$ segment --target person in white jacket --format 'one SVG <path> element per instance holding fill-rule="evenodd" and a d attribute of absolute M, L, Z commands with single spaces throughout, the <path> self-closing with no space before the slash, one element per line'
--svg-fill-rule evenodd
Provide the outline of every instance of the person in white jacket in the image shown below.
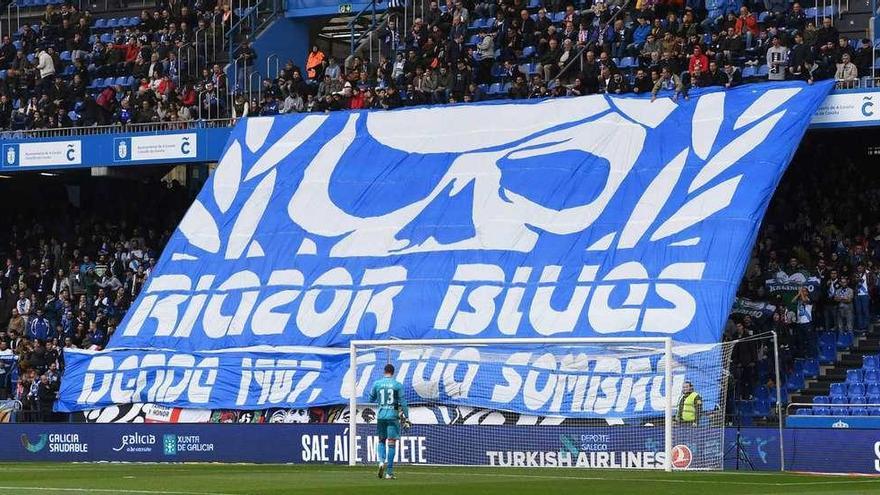
<path fill-rule="evenodd" d="M 855 82 L 858 77 L 858 68 L 851 62 L 849 53 L 844 53 L 842 56 L 842 62 L 837 64 L 836 67 L 835 79 L 839 88 L 848 89 L 855 87 Z"/>
<path fill-rule="evenodd" d="M 37 64 L 36 69 L 39 70 L 41 79 L 55 75 L 55 71 L 54 62 L 50 54 L 44 49 L 40 48 L 37 54 Z"/>
<path fill-rule="evenodd" d="M 39 48 L 37 55 L 37 64 L 36 68 L 39 72 L 40 76 L 39 87 L 41 93 L 44 93 L 49 89 L 53 82 L 55 74 L 55 67 L 53 57 L 43 48 Z"/>

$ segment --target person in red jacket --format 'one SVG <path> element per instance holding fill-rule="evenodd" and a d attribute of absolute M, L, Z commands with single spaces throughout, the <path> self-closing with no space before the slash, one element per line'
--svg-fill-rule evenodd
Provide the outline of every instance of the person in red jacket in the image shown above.
<path fill-rule="evenodd" d="M 709 66 L 709 61 L 707 55 L 702 52 L 701 46 L 697 44 L 693 48 L 693 53 L 689 58 L 688 71 L 692 77 L 699 69 L 699 72 L 704 73 L 708 72 Z"/>
<path fill-rule="evenodd" d="M 759 29 L 756 17 L 751 13 L 747 7 L 743 6 L 740 10 L 740 15 L 737 19 L 735 26 L 735 32 L 740 33 L 744 36 L 746 43 L 746 48 L 751 48 L 753 41 L 759 34 Z"/>

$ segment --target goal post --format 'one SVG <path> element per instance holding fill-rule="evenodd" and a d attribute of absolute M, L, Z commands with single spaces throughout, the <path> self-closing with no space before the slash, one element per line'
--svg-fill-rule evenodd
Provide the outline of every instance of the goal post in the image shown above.
<path fill-rule="evenodd" d="M 346 386 L 349 402 L 348 431 L 349 465 L 376 462 L 375 405 L 369 404 L 369 390 L 387 362 L 396 365 L 395 378 L 402 383 L 413 425 L 409 434 L 428 444 L 418 456 L 398 461 L 443 465 L 545 466 L 653 469 L 722 469 L 723 460 L 723 430 L 730 348 L 724 344 L 690 345 L 674 343 L 669 337 L 648 338 L 555 338 L 364 340 L 351 341 Z M 702 398 L 703 408 L 693 412 L 699 417 L 675 416 L 685 382 L 691 382 Z"/>

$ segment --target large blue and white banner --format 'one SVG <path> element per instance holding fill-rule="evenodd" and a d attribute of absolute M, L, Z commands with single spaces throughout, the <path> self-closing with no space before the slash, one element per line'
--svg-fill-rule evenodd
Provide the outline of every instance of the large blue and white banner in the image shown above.
<path fill-rule="evenodd" d="M 158 368 L 172 374 L 171 354 L 184 354 L 193 378 L 203 360 L 199 353 L 215 354 L 219 374 L 243 377 L 243 353 L 258 352 L 265 361 L 318 361 L 321 376 L 289 401 L 291 407 L 323 402 L 318 389 L 339 391 L 343 374 L 323 371 L 335 364 L 326 349 L 346 348 L 351 339 L 441 339 L 505 337 L 669 337 L 686 344 L 717 344 L 765 208 L 817 106 L 830 90 L 830 84 L 781 83 L 694 94 L 689 101 L 600 96 L 524 102 L 246 119 L 234 129 L 218 168 L 171 238 L 151 279 L 102 355 L 70 354 L 59 406 L 64 411 L 112 404 L 113 386 L 101 389 L 96 373 L 123 376 L 152 355 Z M 216 386 L 204 381 L 202 393 L 213 407 L 258 408 L 257 395 Z M 119 378 L 123 387 L 156 388 L 158 375 L 132 381 Z M 534 412 L 515 399 L 504 408 Z M 161 403 L 183 404 L 179 396 Z"/>
<path fill-rule="evenodd" d="M 435 403 L 515 411 L 537 415 L 619 418 L 662 416 L 665 408 L 664 364 L 662 350 L 648 348 L 614 349 L 603 346 L 556 347 L 506 347 L 500 358 L 497 350 L 483 346 L 444 346 L 396 350 L 370 349 L 358 354 L 358 367 L 354 370 L 358 396 L 365 397 L 373 381 L 381 377 L 388 358 L 397 365 L 397 378 L 408 387 L 407 399 L 414 404 Z M 350 394 L 348 349 L 317 349 L 313 352 L 279 349 L 273 352 L 224 351 L 187 353 L 167 351 L 115 350 L 103 352 L 65 351 L 66 368 L 59 405 L 69 411 L 83 404 L 107 405 L 130 403 L 159 403 L 191 408 L 263 409 L 301 404 L 312 407 L 349 403 Z M 720 347 L 682 346 L 676 349 L 672 388 L 675 396 L 687 379 L 702 393 L 706 411 L 714 409 L 718 401 L 718 378 L 724 370 Z"/>

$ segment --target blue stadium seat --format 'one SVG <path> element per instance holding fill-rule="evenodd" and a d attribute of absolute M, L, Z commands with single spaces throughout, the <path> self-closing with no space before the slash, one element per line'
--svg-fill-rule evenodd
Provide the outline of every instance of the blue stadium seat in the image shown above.
<path fill-rule="evenodd" d="M 130 27 L 135 27 L 139 25 L 140 23 L 140 18 L 134 16 L 129 19 L 129 23 L 128 23 Z"/>
<path fill-rule="evenodd" d="M 869 415 L 869 411 L 867 408 L 861 407 L 850 408 L 849 414 L 852 416 L 867 416 Z"/>
<path fill-rule="evenodd" d="M 831 398 L 838 397 L 846 397 L 846 391 L 845 387 L 843 383 L 832 383 L 830 386 L 830 394 L 829 394 Z"/>
<path fill-rule="evenodd" d="M 838 349 L 849 349 L 853 344 L 854 337 L 852 332 L 840 332 L 838 335 L 836 345 Z"/>
<path fill-rule="evenodd" d="M 557 12 L 551 16 L 551 19 L 553 23 L 561 23 L 564 21 L 565 17 L 565 12 Z"/>
<path fill-rule="evenodd" d="M 527 6 L 528 9 L 536 9 L 540 7 L 541 5 L 541 0 L 529 0 L 529 2 Z"/>
<path fill-rule="evenodd" d="M 849 415 L 849 408 L 841 407 L 831 407 L 831 414 L 837 416 L 845 416 Z"/>
<path fill-rule="evenodd" d="M 838 404 L 838 405 L 843 404 L 848 404 L 849 402 L 848 398 L 844 396 L 832 396 L 831 400 L 831 404 L 833 405 Z"/>
<path fill-rule="evenodd" d="M 863 355 L 863 368 L 865 371 L 872 370 L 876 370 L 880 369 L 880 363 L 878 363 L 878 357 L 875 355 Z"/>
<path fill-rule="evenodd" d="M 804 372 L 805 376 L 812 377 L 817 377 L 820 372 L 819 364 L 819 360 L 815 358 L 809 358 L 804 360 Z"/>
<path fill-rule="evenodd" d="M 6 70 L 0 70 L 0 80 L 4 80 L 6 79 L 8 75 L 8 71 Z"/>
<path fill-rule="evenodd" d="M 73 76 L 76 72 L 76 67 L 73 65 L 67 65 L 62 72 L 62 76 Z"/>
<path fill-rule="evenodd" d="M 834 345 L 836 342 L 836 332 L 831 331 L 820 332 L 818 340 L 819 345 Z"/>
<path fill-rule="evenodd" d="M 469 29 L 473 30 L 477 30 L 482 29 L 485 25 L 485 24 L 482 18 L 478 18 L 473 21 L 469 27 Z"/>
<path fill-rule="evenodd" d="M 119 27 L 119 20 L 115 18 L 112 18 L 107 21 L 107 28 L 111 28 L 111 29 Z"/>
<path fill-rule="evenodd" d="M 753 406 L 753 415 L 758 416 L 765 417 L 771 415 L 771 405 L 769 400 L 755 400 Z"/>
<path fill-rule="evenodd" d="M 29 53 L 27 56 L 27 60 L 31 63 L 33 64 L 35 63 L 36 57 L 34 53 Z"/>
<path fill-rule="evenodd" d="M 494 27 L 496 22 L 496 18 L 487 18 L 484 22 L 484 26 L 485 28 L 490 29 Z"/>
<path fill-rule="evenodd" d="M 469 42 L 465 44 L 468 45 L 477 45 L 480 41 L 480 36 L 476 34 L 470 37 Z"/>
<path fill-rule="evenodd" d="M 865 396 L 850 396 L 849 403 L 852 404 L 867 404 L 867 400 Z"/>
<path fill-rule="evenodd" d="M 107 20 L 102 18 L 103 19 L 97 19 L 94 24 L 93 27 L 95 29 L 103 29 L 107 27 Z"/>
<path fill-rule="evenodd" d="M 864 383 L 869 384 L 876 384 L 880 383 L 880 370 L 872 369 L 869 370 L 865 370 L 863 379 Z"/>
<path fill-rule="evenodd" d="M 621 68 L 633 68 L 638 67 L 638 62 L 636 58 L 632 57 L 625 57 L 621 59 L 620 69 Z"/>
<path fill-rule="evenodd" d="M 820 416 L 827 416 L 831 415 L 831 410 L 829 407 L 825 406 L 814 406 L 813 409 L 813 415 Z"/>
<path fill-rule="evenodd" d="M 869 407 L 868 410 L 870 416 L 880 416 L 880 407 Z"/>
<path fill-rule="evenodd" d="M 748 78 L 755 77 L 755 76 L 757 72 L 755 67 L 751 66 L 747 66 L 743 68 L 742 73 L 742 78 Z"/>
<path fill-rule="evenodd" d="M 523 49 L 522 58 L 526 58 L 530 57 L 534 55 L 536 50 L 534 46 L 527 46 Z"/>
<path fill-rule="evenodd" d="M 113 38 L 111 33 L 105 33 L 100 36 L 100 41 L 105 44 L 109 44 L 113 42 Z"/>
<path fill-rule="evenodd" d="M 23 46 L 23 42 L 19 41 L 21 40 L 17 40 L 13 42 L 13 46 L 14 46 L 16 50 L 21 50 Z"/>
<path fill-rule="evenodd" d="M 866 387 L 866 391 L 868 396 L 875 395 L 879 397 L 880 397 L 880 384 L 874 383 L 868 383 Z"/>
<path fill-rule="evenodd" d="M 810 8 L 805 9 L 805 14 L 807 18 L 813 18 L 817 16 L 818 14 L 818 9 L 814 7 Z"/>
<path fill-rule="evenodd" d="M 758 400 L 765 400 L 770 401 L 770 394 L 769 389 L 766 385 L 761 385 L 756 387 L 753 393 L 754 398 Z"/>
<path fill-rule="evenodd" d="M 829 404 L 829 397 L 827 396 L 815 396 L 813 399 L 813 403 L 816 404 Z"/>
<path fill-rule="evenodd" d="M 66 50 L 61 52 L 59 56 L 60 60 L 65 61 L 70 61 L 71 59 L 71 52 Z"/>
<path fill-rule="evenodd" d="M 91 89 L 96 89 L 103 88 L 105 85 L 105 80 L 101 78 L 94 78 L 88 88 Z"/>
<path fill-rule="evenodd" d="M 861 370 L 856 369 L 847 370 L 846 377 L 846 384 L 854 384 L 858 383 L 859 384 L 863 383 L 862 375 Z"/>
<path fill-rule="evenodd" d="M 750 400 L 736 400 L 736 411 L 740 417 L 752 417 L 754 414 L 754 401 Z"/>
<path fill-rule="evenodd" d="M 493 83 L 489 86 L 489 90 L 487 91 L 487 95 L 496 95 L 500 93 L 501 91 L 501 84 L 499 83 Z"/>
<path fill-rule="evenodd" d="M 880 406 L 880 393 L 871 393 L 870 390 L 868 394 L 866 397 L 867 403 L 870 404 L 875 404 L 879 406 Z"/>
<path fill-rule="evenodd" d="M 761 23 L 765 23 L 767 19 L 770 15 L 770 11 L 764 11 L 759 14 L 758 18 L 758 22 Z"/>
<path fill-rule="evenodd" d="M 759 77 L 764 77 L 768 76 L 769 72 L 769 66 L 767 65 L 762 65 L 758 67 L 756 75 Z"/>
<path fill-rule="evenodd" d="M 820 363 L 827 364 L 832 364 L 836 362 L 837 358 L 837 352 L 833 343 L 829 345 L 821 345 L 819 348 L 819 359 Z"/>
<path fill-rule="evenodd" d="M 802 374 L 795 372 L 793 372 L 787 376 L 786 381 L 786 389 L 789 391 L 796 391 L 805 388 L 805 382 L 804 378 Z"/>
<path fill-rule="evenodd" d="M 811 415 L 813 414 L 813 410 L 809 408 L 797 408 L 795 412 L 796 415 L 804 416 L 805 415 Z"/>

